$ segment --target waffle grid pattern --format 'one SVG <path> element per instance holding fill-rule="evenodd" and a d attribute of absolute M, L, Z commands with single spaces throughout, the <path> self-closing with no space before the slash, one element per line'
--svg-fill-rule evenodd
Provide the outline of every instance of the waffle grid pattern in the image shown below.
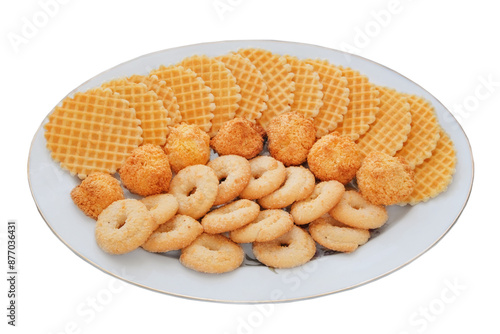
<path fill-rule="evenodd" d="M 210 91 L 210 88 L 206 86 L 203 80 L 199 77 L 192 70 L 186 69 L 181 66 L 161 66 L 157 69 L 152 71 L 150 74 L 155 75 L 161 80 L 165 81 L 167 85 L 172 88 L 177 99 L 183 122 L 196 125 L 205 132 L 209 132 L 211 125 L 211 121 L 214 116 L 213 111 L 215 108 L 214 97 Z"/>
<path fill-rule="evenodd" d="M 456 152 L 450 137 L 442 130 L 440 130 L 440 138 L 437 143 L 436 147 L 429 158 L 415 168 L 415 178 L 416 184 L 414 192 L 406 199 L 407 203 L 414 205 L 421 202 L 425 202 L 430 199 L 435 197 L 446 190 L 451 182 L 455 172 L 456 162 Z"/>
<path fill-rule="evenodd" d="M 302 61 L 295 57 L 290 56 L 286 56 L 287 63 L 291 65 L 293 75 L 293 80 L 295 84 L 294 99 L 293 103 L 291 105 L 291 110 L 299 113 L 309 118 L 314 118 L 318 114 L 320 109 L 323 104 L 322 97 L 323 99 L 323 94 L 322 90 L 323 86 L 320 81 L 319 75 L 314 70 L 313 66 Z"/>
<path fill-rule="evenodd" d="M 103 84 L 102 87 L 107 87 L 111 89 L 122 97 L 130 102 L 130 107 L 135 109 L 136 116 L 141 122 L 141 127 L 143 130 L 143 144 L 164 145 L 169 132 L 169 128 L 171 121 L 166 110 L 163 106 L 163 102 L 158 97 L 156 93 L 148 88 L 144 83 L 133 83 L 125 79 L 111 81 Z"/>
<path fill-rule="evenodd" d="M 440 136 L 439 132 L 440 128 L 434 109 L 430 103 L 423 98 L 415 95 L 406 95 L 410 106 L 410 111 L 412 115 L 412 119 L 411 130 L 406 141 L 401 150 L 396 153 L 396 156 L 403 157 L 413 168 L 421 163 L 432 155 L 432 152 L 436 146 Z"/>
<path fill-rule="evenodd" d="M 181 116 L 178 103 L 173 91 L 170 87 L 168 87 L 165 81 L 161 81 L 155 76 L 149 76 L 135 75 L 128 78 L 129 81 L 136 83 L 142 83 L 146 85 L 148 89 L 156 93 L 158 97 L 163 103 L 164 108 L 167 110 L 168 117 L 171 119 L 171 127 L 181 122 Z"/>
<path fill-rule="evenodd" d="M 238 53 L 250 60 L 262 74 L 267 87 L 267 93 L 269 97 L 267 103 L 268 108 L 264 111 L 262 116 L 258 121 L 265 129 L 270 121 L 274 117 L 282 113 L 290 111 L 290 106 L 293 102 L 294 96 L 294 89 L 293 74 L 291 71 L 291 67 L 287 62 L 285 57 L 271 53 L 270 51 L 250 48 L 239 50 Z"/>
<path fill-rule="evenodd" d="M 47 147 L 51 153 L 51 157 L 60 164 L 62 168 L 69 170 L 71 174 L 83 179 L 91 173 L 97 171 L 115 173 L 131 152 L 142 143 L 142 130 L 140 126 L 140 120 L 136 118 L 135 111 L 129 106 L 129 102 L 108 89 L 95 88 L 85 92 L 76 93 L 73 98 L 66 98 L 60 107 L 56 107 L 49 117 L 49 121 L 45 126 L 45 137 L 47 141 Z"/>
<path fill-rule="evenodd" d="M 371 124 L 375 121 L 379 108 L 380 101 L 379 98 L 379 92 L 367 77 L 350 68 L 339 67 L 343 75 L 347 80 L 347 86 L 349 90 L 349 102 L 347 106 L 347 111 L 342 120 L 336 129 L 340 134 L 349 136 L 352 140 L 356 140 L 368 130 Z"/>
<path fill-rule="evenodd" d="M 244 57 L 239 54 L 231 53 L 216 58 L 224 63 L 226 67 L 230 70 L 236 79 L 236 83 L 240 86 L 241 99 L 239 103 L 239 107 L 235 113 L 235 117 L 241 117 L 253 122 L 253 123 L 261 117 L 263 111 L 267 109 L 266 101 L 268 100 L 267 87 L 264 81 L 262 74 L 249 59 Z"/>
<path fill-rule="evenodd" d="M 411 119 L 410 106 L 405 96 L 393 89 L 382 87 L 377 87 L 380 94 L 380 109 L 376 119 L 371 125 L 369 130 L 357 140 L 357 144 L 362 156 L 366 156 L 372 151 L 378 151 L 389 155 L 394 156 L 397 151 L 401 149 L 411 129 Z"/>
<path fill-rule="evenodd" d="M 214 97 L 215 108 L 213 111 L 214 117 L 212 120 L 212 126 L 209 135 L 212 137 L 216 135 L 222 124 L 234 118 L 239 105 L 238 104 L 241 99 L 240 88 L 237 84 L 235 78 L 229 69 L 227 69 L 223 62 L 217 60 L 206 56 L 192 56 L 183 60 L 179 65 L 190 69 L 203 79 L 206 85 L 211 88 L 211 92 Z"/>
<path fill-rule="evenodd" d="M 305 61 L 311 65 L 318 74 L 320 78 L 320 81 L 323 86 L 323 104 L 314 120 L 315 126 L 317 130 L 317 138 L 321 137 L 333 131 L 342 120 L 347 110 L 347 106 L 349 102 L 349 90 L 347 86 L 347 79 L 342 76 L 342 72 L 336 67 L 332 65 L 326 60 L 315 60 L 309 59 Z"/>

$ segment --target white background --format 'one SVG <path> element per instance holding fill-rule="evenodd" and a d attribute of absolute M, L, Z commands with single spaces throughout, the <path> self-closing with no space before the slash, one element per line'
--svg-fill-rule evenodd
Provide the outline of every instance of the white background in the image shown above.
<path fill-rule="evenodd" d="M 6 221 L 17 220 L 19 244 L 18 327 L 7 326 L 7 287 L 5 278 L 0 285 L 1 331 L 11 333 L 91 333 L 142 332 L 267 333 L 278 332 L 394 333 L 497 332 L 500 293 L 498 267 L 499 246 L 497 161 L 500 99 L 500 55 L 498 10 L 488 0 L 462 1 L 401 0 L 327 1 L 204 0 L 194 1 L 71 1 L 2 1 L 0 8 L 1 36 L 1 141 L 2 145 L 0 207 L 2 268 L 6 274 Z M 427 89 L 455 114 L 471 142 L 475 163 L 475 182 L 469 202 L 458 222 L 441 242 L 411 264 L 388 276 L 359 288 L 310 300 L 265 306 L 224 304 L 189 300 L 154 292 L 121 282 L 96 269 L 72 253 L 50 230 L 37 211 L 29 190 L 26 167 L 31 139 L 43 118 L 69 91 L 91 77 L 117 64 L 153 51 L 195 43 L 234 39 L 271 39 L 302 42 L 335 48 L 345 48 L 394 69 Z M 36 30 L 26 28 L 29 22 L 39 24 Z M 44 3 L 59 4 L 47 7 Z"/>

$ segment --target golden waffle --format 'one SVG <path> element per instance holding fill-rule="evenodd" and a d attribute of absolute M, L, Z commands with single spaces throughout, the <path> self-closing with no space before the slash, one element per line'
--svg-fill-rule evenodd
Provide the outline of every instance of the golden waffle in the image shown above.
<path fill-rule="evenodd" d="M 322 90 L 323 94 L 322 100 L 323 104 L 314 120 L 318 138 L 329 133 L 334 130 L 339 122 L 341 122 L 344 115 L 347 111 L 347 106 L 349 102 L 349 90 L 347 87 L 347 79 L 343 77 L 342 72 L 335 66 L 330 64 L 328 61 L 316 59 L 317 60 L 308 59 L 305 62 L 313 66 L 314 71 L 318 73 L 320 81 L 323 86 Z"/>
<path fill-rule="evenodd" d="M 286 58 L 266 50 L 251 48 L 238 50 L 238 53 L 250 60 L 262 74 L 267 87 L 267 93 L 269 97 L 267 104 L 268 108 L 262 113 L 262 117 L 258 121 L 265 129 L 269 122 L 273 117 L 285 112 L 290 111 L 290 106 L 293 102 L 294 96 L 294 89 L 293 74 L 291 71 L 291 66 L 287 63 Z"/>
<path fill-rule="evenodd" d="M 335 130 L 341 134 L 349 136 L 354 142 L 369 129 L 370 124 L 374 122 L 379 109 L 379 104 L 378 91 L 375 86 L 371 83 L 367 77 L 350 68 L 339 67 L 343 75 L 347 80 L 347 86 L 349 90 L 349 103 L 347 107 L 347 111 Z"/>
<path fill-rule="evenodd" d="M 322 90 L 323 87 L 320 81 L 318 73 L 314 71 L 314 69 L 311 65 L 304 62 L 295 57 L 289 56 L 285 56 L 288 64 L 292 66 L 293 80 L 295 84 L 294 99 L 293 103 L 291 106 L 291 110 L 299 113 L 306 117 L 313 118 L 318 114 L 320 108 L 323 104 L 322 99 L 323 95 Z"/>
<path fill-rule="evenodd" d="M 239 108 L 236 110 L 235 117 L 242 117 L 254 123 L 258 119 L 262 116 L 262 112 L 267 109 L 266 101 L 268 100 L 267 87 L 264 81 L 262 74 L 249 59 L 235 53 L 231 53 L 218 57 L 215 59 L 222 61 L 225 65 L 232 73 L 236 79 L 236 83 L 240 86 L 240 91 L 241 99 L 239 103 Z"/>
<path fill-rule="evenodd" d="M 158 69 L 151 71 L 150 75 L 156 75 L 160 80 L 165 81 L 167 85 L 173 90 L 178 103 L 182 118 L 182 122 L 196 125 L 205 132 L 209 132 L 212 125 L 211 122 L 214 116 L 213 111 L 215 109 L 214 98 L 210 91 L 210 88 L 206 86 L 203 80 L 199 77 L 192 70 L 186 69 L 181 66 L 160 66 Z"/>
<path fill-rule="evenodd" d="M 214 97 L 215 108 L 213 111 L 214 117 L 211 122 L 212 126 L 209 132 L 210 137 L 215 136 L 223 123 L 233 119 L 235 116 L 235 112 L 238 108 L 238 104 L 241 99 L 240 88 L 237 84 L 235 78 L 229 69 L 220 61 L 206 56 L 195 56 L 184 59 L 179 65 L 190 69 L 203 79 L 206 85 L 211 88 L 211 92 Z"/>
<path fill-rule="evenodd" d="M 134 109 L 130 108 L 129 102 L 113 92 L 109 89 L 95 88 L 85 92 L 75 93 L 73 98 L 66 98 L 60 107 L 56 107 L 48 117 L 49 121 L 45 126 L 45 137 L 47 141 L 47 147 L 51 153 L 51 157 L 72 174 L 83 179 L 91 173 L 98 171 L 102 172 L 115 173 L 129 155 L 131 151 L 139 146 L 142 141 L 142 130 L 140 126 L 140 121 L 136 116 Z"/>
<path fill-rule="evenodd" d="M 357 144 L 362 156 L 366 156 L 372 151 L 378 151 L 393 156 L 404 144 L 411 129 L 411 119 L 410 106 L 406 96 L 392 89 L 378 86 L 380 102 L 380 109 L 375 120 L 371 125 L 369 130 L 357 140 Z"/>
<path fill-rule="evenodd" d="M 150 90 L 154 91 L 158 97 L 163 103 L 164 108 L 167 110 L 168 116 L 171 120 L 172 127 L 173 126 L 180 123 L 182 118 L 179 110 L 179 106 L 176 98 L 172 89 L 168 87 L 165 81 L 160 81 L 157 76 L 152 75 L 150 76 L 134 75 L 126 79 L 135 83 L 144 83 L 148 88 Z"/>
<path fill-rule="evenodd" d="M 143 130 L 143 144 L 151 144 L 163 146 L 169 133 L 169 128 L 171 121 L 165 108 L 154 91 L 150 91 L 146 85 L 142 83 L 137 84 L 124 79 L 117 79 L 102 84 L 101 86 L 105 88 L 109 88 L 122 97 L 130 102 L 130 107 L 135 109 L 136 116 L 141 122 L 141 127 Z"/>
<path fill-rule="evenodd" d="M 434 150 L 431 156 L 421 164 L 415 167 L 415 179 L 416 183 L 414 192 L 402 204 L 409 204 L 414 205 L 421 202 L 424 202 L 436 196 L 440 193 L 445 191 L 452 180 L 456 164 L 456 154 L 453 143 L 447 134 L 442 130 L 440 130 L 440 137 Z"/>
<path fill-rule="evenodd" d="M 410 106 L 410 110 L 412 119 L 411 124 L 411 130 L 406 141 L 401 150 L 397 151 L 395 156 L 404 157 L 412 168 L 420 164 L 426 159 L 431 156 L 432 152 L 436 146 L 438 141 L 440 128 L 434 109 L 430 103 L 423 98 L 415 95 L 408 95 L 407 96 Z"/>

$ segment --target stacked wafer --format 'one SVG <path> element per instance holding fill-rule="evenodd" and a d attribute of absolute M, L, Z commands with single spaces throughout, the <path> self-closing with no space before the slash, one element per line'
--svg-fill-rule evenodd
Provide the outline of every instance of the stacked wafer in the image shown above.
<path fill-rule="evenodd" d="M 402 93 L 393 88 L 374 85 L 367 76 L 354 69 L 337 65 L 321 59 L 302 59 L 257 48 L 246 48 L 213 57 L 195 54 L 173 65 L 162 65 L 145 75 L 133 75 L 103 83 L 102 87 L 75 94 L 73 98 L 67 98 L 52 113 L 46 126 L 47 145 L 54 159 L 67 169 L 83 178 L 93 171 L 106 171 L 113 174 L 123 161 L 123 157 L 135 147 L 144 143 L 164 145 L 171 127 L 182 122 L 195 125 L 214 137 L 222 124 L 237 116 L 266 127 L 273 117 L 288 111 L 297 112 L 313 120 L 318 138 L 335 131 L 354 140 L 364 157 L 374 150 L 405 159 L 415 171 L 417 188 L 407 203 L 415 204 L 435 196 L 429 189 L 445 189 L 453 174 L 455 154 L 450 140 L 440 127 L 432 105 L 423 97 Z M 122 120 L 112 113 L 122 109 Z M 443 181 L 428 185 L 431 179 Z M 111 135 L 105 132 L 112 128 Z"/>

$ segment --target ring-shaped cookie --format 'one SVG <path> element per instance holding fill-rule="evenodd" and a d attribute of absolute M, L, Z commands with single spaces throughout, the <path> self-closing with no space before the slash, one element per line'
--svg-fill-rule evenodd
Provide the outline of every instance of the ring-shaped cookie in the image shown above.
<path fill-rule="evenodd" d="M 147 208 L 150 212 L 155 220 L 158 226 L 166 222 L 171 219 L 175 215 L 178 210 L 179 205 L 176 199 L 173 195 L 169 194 L 159 194 L 146 197 L 140 200 Z"/>
<path fill-rule="evenodd" d="M 364 229 L 373 229 L 381 227 L 388 219 L 388 215 L 385 207 L 378 205 L 374 205 L 367 200 L 358 192 L 354 190 L 350 190 L 345 192 L 337 205 L 329 212 L 331 216 L 340 222 L 353 227 Z"/>
<path fill-rule="evenodd" d="M 213 169 L 219 180 L 225 179 L 219 184 L 218 194 L 213 205 L 216 206 L 229 202 L 238 196 L 249 183 L 251 175 L 251 169 L 249 161 L 241 156 L 233 155 L 227 155 L 218 157 L 207 164 L 207 166 Z"/>
<path fill-rule="evenodd" d="M 269 156 L 259 156 L 249 161 L 251 168 L 251 178 L 248 184 L 238 197 L 248 199 L 259 199 L 271 193 L 280 187 L 285 180 L 286 176 L 286 169 L 283 163 Z"/>
<path fill-rule="evenodd" d="M 206 273 L 223 273 L 231 271 L 239 267 L 242 263 L 244 259 L 244 252 L 241 246 L 235 243 L 223 235 L 202 233 L 198 238 L 185 248 L 182 249 L 180 260 L 181 264 L 190 269 Z"/>
<path fill-rule="evenodd" d="M 238 229 L 231 231 L 230 238 L 234 241 L 239 243 L 264 242 L 273 240 L 288 232 L 294 225 L 292 216 L 287 211 L 276 209 L 262 210 L 254 221 Z"/>
<path fill-rule="evenodd" d="M 326 214 L 310 223 L 308 230 L 310 234 L 317 243 L 327 248 L 335 251 L 349 253 L 354 251 L 361 245 L 365 244 L 370 239 L 370 234 L 369 230 L 354 228 L 339 222 L 329 215 Z"/>
<path fill-rule="evenodd" d="M 148 238 L 157 226 L 155 221 L 152 215 L 143 203 L 134 199 L 119 200 L 114 202 L 101 212 L 97 220 L 95 228 L 95 236 L 98 246 L 107 253 L 116 254 L 122 254 L 127 253 L 141 246 Z"/>
<path fill-rule="evenodd" d="M 197 219 L 201 217 L 210 210 L 217 196 L 218 191 L 219 181 L 215 173 L 211 168 L 204 165 L 192 165 L 181 170 L 173 178 L 170 185 L 169 193 L 175 196 L 179 204 L 178 213 Z"/>
<path fill-rule="evenodd" d="M 343 184 L 337 181 L 331 180 L 333 181 L 324 181 L 317 184 L 316 185 L 311 195 L 307 198 L 301 201 L 295 202 L 291 207 L 290 213 L 292 214 L 295 224 L 299 225 L 306 224 L 320 217 L 331 210 L 340 200 L 345 190 L 345 188 Z"/>
<path fill-rule="evenodd" d="M 173 250 L 178 250 L 188 246 L 203 232 L 203 228 L 199 222 L 193 218 L 185 215 L 175 215 L 173 218 L 162 224 L 156 229 L 142 246 L 142 248 L 150 252 L 165 252 Z"/>
<path fill-rule="evenodd" d="M 259 214 L 260 208 L 258 204 L 252 201 L 244 199 L 240 199 L 210 212 L 202 218 L 201 223 L 205 232 L 211 234 L 216 234 L 231 231 L 241 227 L 255 220 Z"/>
<path fill-rule="evenodd" d="M 293 268 L 307 263 L 314 255 L 316 251 L 316 245 L 312 237 L 304 229 L 294 225 L 290 231 L 278 238 L 267 242 L 253 242 L 253 252 L 255 256 L 259 261 L 267 266 L 275 268 Z"/>
<path fill-rule="evenodd" d="M 275 209 L 284 208 L 292 204 L 296 201 L 299 201 L 307 198 L 313 192 L 315 185 L 315 177 L 308 169 L 301 166 L 286 167 L 286 177 L 285 181 L 281 187 L 272 193 L 259 199 L 258 202 L 263 208 L 270 209 Z"/>

